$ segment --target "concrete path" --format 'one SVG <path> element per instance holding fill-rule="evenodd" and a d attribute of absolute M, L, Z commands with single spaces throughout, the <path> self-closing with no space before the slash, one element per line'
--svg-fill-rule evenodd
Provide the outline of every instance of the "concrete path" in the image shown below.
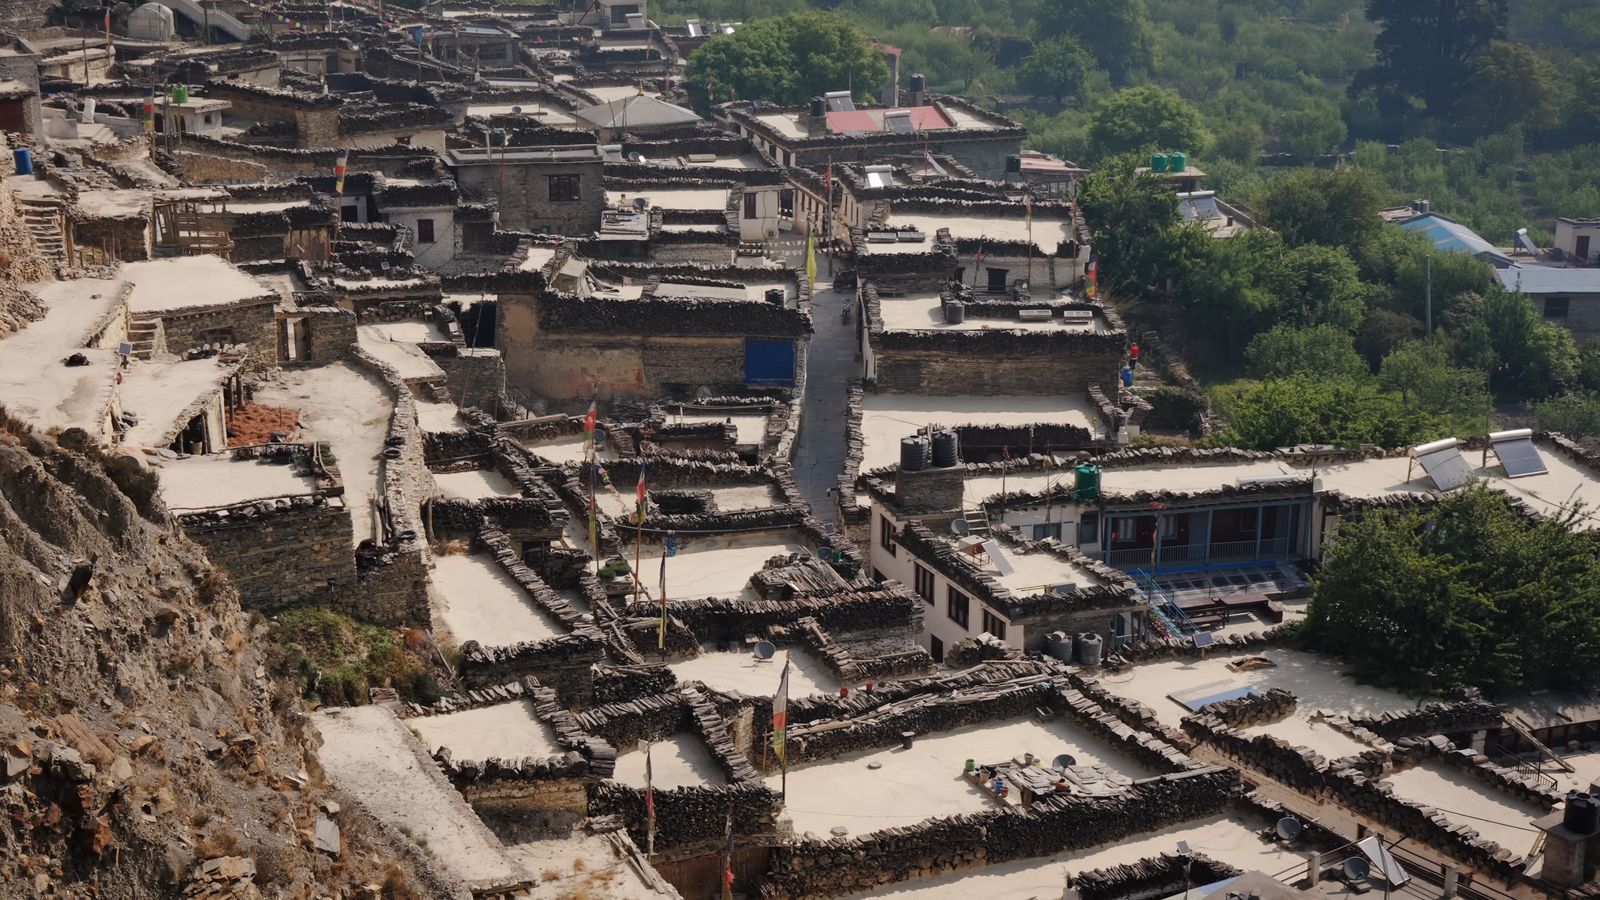
<path fill-rule="evenodd" d="M 814 329 L 807 356 L 805 391 L 799 437 L 794 460 L 794 473 L 797 483 L 817 518 L 828 523 L 835 520 L 836 501 L 830 490 L 835 489 L 843 468 L 847 448 L 846 421 L 849 381 L 860 376 L 861 361 L 857 358 L 856 317 L 841 323 L 841 310 L 846 303 L 855 304 L 855 293 L 835 293 L 826 274 L 825 260 L 819 259 L 818 281 L 829 288 L 814 292 L 812 306 Z"/>

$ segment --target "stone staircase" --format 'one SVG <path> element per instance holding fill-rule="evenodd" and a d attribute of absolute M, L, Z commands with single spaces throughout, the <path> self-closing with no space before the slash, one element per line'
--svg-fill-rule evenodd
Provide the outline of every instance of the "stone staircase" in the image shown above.
<path fill-rule="evenodd" d="M 68 263 L 64 226 L 64 207 L 59 200 L 25 197 L 18 198 L 25 226 L 33 236 L 35 246 L 39 254 L 59 267 Z"/>
<path fill-rule="evenodd" d="M 164 331 L 161 319 L 132 321 L 129 326 L 129 340 L 133 347 L 133 356 L 138 359 L 148 361 L 157 353 L 165 352 Z"/>

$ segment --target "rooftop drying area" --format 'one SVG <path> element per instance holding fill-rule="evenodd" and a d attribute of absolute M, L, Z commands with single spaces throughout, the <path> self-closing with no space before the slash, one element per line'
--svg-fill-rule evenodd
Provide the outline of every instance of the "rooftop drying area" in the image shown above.
<path fill-rule="evenodd" d="M 637 198 L 645 198 L 651 207 L 669 210 L 705 210 L 721 212 L 725 210 L 732 190 L 726 187 L 706 188 L 650 188 L 623 190 L 606 190 L 605 202 L 608 207 L 628 206 Z"/>
<path fill-rule="evenodd" d="M 42 429 L 82 427 L 98 440 L 102 436 L 103 416 L 114 395 L 117 354 L 111 349 L 82 349 L 90 334 L 116 310 L 123 285 L 121 281 L 83 279 L 74 281 L 44 283 L 28 289 L 47 306 L 46 317 L 0 339 L 0 402 L 10 415 Z M 62 360 L 74 353 L 81 353 L 90 363 L 84 366 L 65 366 Z"/>
<path fill-rule="evenodd" d="M 377 537 L 371 500 L 381 495 L 382 455 L 395 402 L 386 387 L 377 377 L 344 362 L 314 368 L 281 370 L 276 381 L 263 384 L 256 391 L 254 400 L 261 404 L 299 410 L 299 439 L 306 442 L 326 442 L 339 469 L 345 489 L 344 498 L 351 515 L 353 544 L 370 537 Z"/>
<path fill-rule="evenodd" d="M 478 500 L 500 497 L 521 497 L 521 489 L 499 471 L 491 469 L 475 469 L 465 471 L 433 474 L 437 496 L 449 499 Z"/>
<path fill-rule="evenodd" d="M 226 305 L 261 299 L 275 299 L 276 293 L 272 287 L 257 280 L 220 257 L 208 254 L 124 263 L 118 275 L 134 286 L 128 302 L 134 316 L 153 315 L 185 309 Z"/>
<path fill-rule="evenodd" d="M 1040 306 L 1027 313 L 1020 313 L 1027 305 L 1019 306 L 1019 313 L 1007 318 L 982 317 L 969 315 L 960 323 L 949 323 L 940 296 L 936 291 L 905 296 L 880 296 L 879 313 L 886 331 L 980 331 L 991 330 L 1045 332 L 1079 332 L 1090 333 L 1108 331 L 1109 327 L 1103 315 L 1096 312 L 1088 316 L 1063 317 L 1059 312 Z"/>
<path fill-rule="evenodd" d="M 770 660 L 759 660 L 750 652 L 721 652 L 708 649 L 697 657 L 668 665 L 680 683 L 698 680 L 713 690 L 738 693 L 751 697 L 770 697 L 776 694 L 786 655 L 790 663 L 789 696 L 794 697 L 836 693 L 840 685 L 832 673 L 807 651 L 796 649 L 785 650 Z"/>
<path fill-rule="evenodd" d="M 757 596 L 749 583 L 752 575 L 762 570 L 769 558 L 797 553 L 809 553 L 808 543 L 793 529 L 722 535 L 677 535 L 678 552 L 666 561 L 668 601 L 713 598 L 753 600 Z M 645 573 L 657 573 L 663 549 L 660 545 L 645 547 L 641 567 Z M 654 597 L 658 578 L 645 578 L 646 586 Z"/>
<path fill-rule="evenodd" d="M 929 818 L 998 808 L 993 797 L 963 776 L 964 761 L 971 758 L 978 766 L 1012 760 L 1030 752 L 1047 763 L 1062 753 L 1072 755 L 1080 767 L 1100 766 L 1109 778 L 1107 788 L 1152 774 L 1085 732 L 1062 720 L 1017 719 L 1006 722 L 977 725 L 937 734 L 916 736 L 911 750 L 897 748 L 852 753 L 824 761 L 789 767 L 787 812 L 793 819 L 796 833 L 811 832 L 826 837 L 835 826 L 845 826 L 851 834 L 860 835 L 887 828 L 907 826 Z M 769 788 L 778 789 L 780 778 L 766 778 Z"/>
<path fill-rule="evenodd" d="M 928 237 L 921 243 L 876 244 L 869 242 L 858 247 L 858 252 L 876 252 L 878 248 L 895 253 L 928 249 L 935 234 L 942 228 L 948 228 L 952 238 L 959 241 L 964 239 L 1022 243 L 1031 241 L 1041 253 L 1054 254 L 1061 243 L 1074 239 L 1075 229 L 1071 219 L 1047 217 L 1036 211 L 1030 232 L 1023 204 L 1016 203 L 1014 214 L 1000 214 L 989 212 L 897 212 L 892 209 L 881 229 L 887 231 L 918 229 Z"/>
<path fill-rule="evenodd" d="M 1546 810 L 1491 787 L 1467 773 L 1432 760 L 1426 760 L 1418 766 L 1388 775 L 1384 780 L 1401 799 L 1437 810 L 1453 823 L 1473 828 L 1483 837 L 1520 856 L 1527 857 L 1539 834 L 1531 822 L 1546 815 Z"/>
<path fill-rule="evenodd" d="M 236 366 L 219 364 L 216 359 L 201 359 L 189 361 L 145 361 L 131 358 L 120 388 L 123 411 L 137 414 L 140 420 L 123 434 L 122 442 L 124 446 L 160 448 L 167 444 L 162 439 L 165 434 L 186 424 L 177 420 L 196 402 L 219 392 L 223 381 L 235 370 Z"/>
<path fill-rule="evenodd" d="M 528 757 L 543 758 L 561 753 L 554 730 L 535 716 L 533 700 L 519 700 L 440 715 L 406 719 L 406 724 L 421 740 L 431 754 L 443 747 L 449 747 L 456 762 L 483 761 L 493 758 L 516 760 Z"/>
<path fill-rule="evenodd" d="M 395 368 L 401 378 L 408 382 L 437 380 L 446 377 L 443 369 L 418 347 L 416 340 L 393 336 L 397 333 L 406 334 L 411 329 L 396 329 L 380 325 L 359 325 L 357 329 L 359 346 L 381 361 Z"/>
<path fill-rule="evenodd" d="M 678 732 L 662 740 L 652 742 L 649 756 L 652 773 L 651 782 L 656 790 L 668 790 L 679 787 L 694 787 L 726 784 L 726 778 L 720 766 L 702 739 L 690 732 Z M 613 780 L 642 790 L 646 785 L 645 770 L 646 754 L 633 746 L 619 748 Z"/>
<path fill-rule="evenodd" d="M 296 466 L 286 462 L 263 460 L 233 460 L 231 453 L 186 457 L 166 462 L 160 469 L 160 494 L 168 509 L 186 511 L 222 508 L 253 501 L 313 494 L 316 488 L 315 478 L 297 472 Z"/>
<path fill-rule="evenodd" d="M 483 554 L 450 554 L 437 556 L 430 581 L 438 601 L 437 606 L 441 619 L 458 645 L 472 640 L 491 647 L 546 640 L 566 634 L 566 629 L 536 603 L 493 557 Z"/>
<path fill-rule="evenodd" d="M 1391 690 L 1361 684 L 1341 673 L 1339 661 L 1311 653 L 1277 648 L 1260 651 L 1257 655 L 1271 661 L 1275 665 L 1233 672 L 1228 665 L 1242 656 L 1219 655 L 1200 660 L 1178 660 L 1134 666 L 1131 670 L 1103 677 L 1100 682 L 1110 692 L 1148 705 L 1163 724 L 1178 728 L 1182 718 L 1208 702 L 1242 696 L 1252 689 L 1261 693 L 1274 686 L 1294 693 L 1299 701 L 1293 716 L 1277 722 L 1243 729 L 1245 734 L 1269 734 L 1299 746 L 1309 747 L 1332 760 L 1372 749 L 1312 717 L 1319 710 L 1351 716 L 1369 717 L 1414 709 L 1417 702 Z"/>
<path fill-rule="evenodd" d="M 901 440 L 928 426 L 1021 426 L 1050 423 L 1076 425 L 1098 435 L 1097 414 L 1083 396 L 966 396 L 865 393 L 861 426 L 864 441 L 862 471 L 898 464 Z M 1031 448 L 1018 447 L 1012 449 L 1013 455 L 1023 455 Z M 1030 449 L 1044 453 L 1048 448 L 1042 446 Z"/>

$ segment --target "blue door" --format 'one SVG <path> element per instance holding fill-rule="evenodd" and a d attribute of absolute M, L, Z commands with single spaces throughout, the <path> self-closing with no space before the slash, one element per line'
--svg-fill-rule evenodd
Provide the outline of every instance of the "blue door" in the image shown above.
<path fill-rule="evenodd" d="M 769 340 L 747 339 L 745 351 L 745 383 L 755 385 L 794 386 L 796 378 L 796 349 L 794 340 Z"/>

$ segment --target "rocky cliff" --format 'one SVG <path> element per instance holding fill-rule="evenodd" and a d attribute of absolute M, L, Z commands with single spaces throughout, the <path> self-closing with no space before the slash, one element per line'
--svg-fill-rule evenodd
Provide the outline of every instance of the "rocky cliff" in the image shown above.
<path fill-rule="evenodd" d="M 258 648 L 267 626 L 242 612 L 230 583 L 151 501 L 150 477 L 136 462 L 69 451 L 0 415 L 0 895 L 7 897 L 94 897 L 109 900 L 168 897 L 432 897 L 448 895 L 415 852 L 330 794 L 315 760 L 316 737 L 291 694 L 269 680 Z"/>

